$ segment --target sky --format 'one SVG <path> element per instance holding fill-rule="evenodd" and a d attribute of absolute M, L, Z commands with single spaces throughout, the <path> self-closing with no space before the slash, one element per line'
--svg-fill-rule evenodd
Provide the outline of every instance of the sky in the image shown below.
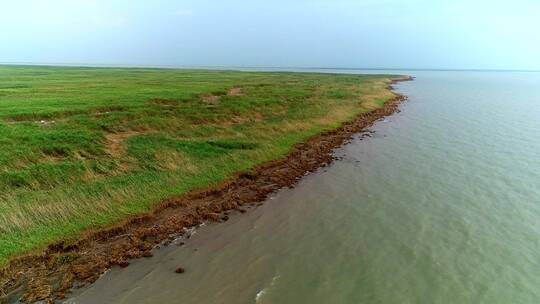
<path fill-rule="evenodd" d="M 0 63 L 53 63 L 76 64 L 183 66 L 306 67 L 456 69 L 503 69 L 540 70 L 540 1 L 536 0 L 343 0 L 176 0 L 12 0 L 0 0 Z"/>

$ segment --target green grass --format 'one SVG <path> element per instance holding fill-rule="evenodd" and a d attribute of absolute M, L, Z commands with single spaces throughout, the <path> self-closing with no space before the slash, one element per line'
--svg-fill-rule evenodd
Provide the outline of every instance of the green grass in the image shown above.
<path fill-rule="evenodd" d="M 74 236 L 87 229 L 106 225 L 130 215 L 147 211 L 164 199 L 187 191 L 221 182 L 237 172 L 285 155 L 294 144 L 322 131 L 334 128 L 362 112 L 373 110 L 394 96 L 387 88 L 391 77 L 381 76 L 214 71 L 191 70 L 0 66 L 0 265 L 15 255 L 38 249 L 55 240 Z M 221 95 L 219 100 L 209 101 L 202 97 L 210 94 Z M 241 87 L 241 95 L 226 94 L 233 87 Z"/>

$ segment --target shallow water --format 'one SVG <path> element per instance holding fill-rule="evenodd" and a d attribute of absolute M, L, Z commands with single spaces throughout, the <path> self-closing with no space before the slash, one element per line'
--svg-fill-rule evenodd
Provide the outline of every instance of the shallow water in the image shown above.
<path fill-rule="evenodd" d="M 182 246 L 171 246 L 155 251 L 154 258 L 138 260 L 126 269 L 114 269 L 89 288 L 77 291 L 70 303 L 399 303 L 540 303 L 540 90 L 540 73 L 440 72 L 407 72 L 417 77 L 416 81 L 399 84 L 397 90 L 409 96 L 401 112 L 378 123 L 371 129 L 377 132 L 370 138 L 353 140 L 350 144 L 336 151 L 343 159 L 304 178 L 296 188 L 280 191 L 262 206 L 242 215 L 232 216 L 228 222 L 203 226 Z M 179 265 L 187 270 L 183 275 L 173 272 Z"/>

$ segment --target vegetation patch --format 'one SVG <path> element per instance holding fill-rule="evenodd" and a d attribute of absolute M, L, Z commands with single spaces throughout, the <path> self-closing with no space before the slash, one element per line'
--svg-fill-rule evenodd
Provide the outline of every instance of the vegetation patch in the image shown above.
<path fill-rule="evenodd" d="M 0 264 L 12 257 L 35 250 L 42 250 L 50 243 L 76 236 L 89 229 L 110 225 L 131 215 L 143 213 L 169 198 L 226 181 L 240 172 L 287 155 L 295 145 L 318 133 L 334 129 L 359 114 L 377 109 L 396 96 L 387 88 L 395 76 L 244 72 L 192 70 L 0 66 L 0 155 Z M 58 257 L 58 263 L 69 262 L 72 256 Z M 206 101 L 203 96 L 215 96 Z"/>

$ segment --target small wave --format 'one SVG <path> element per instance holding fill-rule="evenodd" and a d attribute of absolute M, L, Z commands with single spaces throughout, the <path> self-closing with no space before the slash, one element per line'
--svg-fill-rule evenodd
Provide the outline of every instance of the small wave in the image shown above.
<path fill-rule="evenodd" d="M 202 222 L 204 223 L 199 224 L 199 225 L 187 228 L 185 227 L 183 228 L 184 232 L 184 238 L 188 239 L 197 233 L 197 229 L 201 228 L 202 227 L 206 226 L 206 223 Z"/>
<path fill-rule="evenodd" d="M 257 293 L 255 299 L 255 303 L 259 303 L 260 298 L 266 293 L 266 288 L 263 289 Z"/>
<path fill-rule="evenodd" d="M 268 289 L 272 287 L 280 276 L 278 275 L 277 275 L 273 277 L 269 286 L 264 288 L 257 293 L 255 299 L 255 303 L 259 303 L 259 302 L 261 299 L 266 293 Z"/>

